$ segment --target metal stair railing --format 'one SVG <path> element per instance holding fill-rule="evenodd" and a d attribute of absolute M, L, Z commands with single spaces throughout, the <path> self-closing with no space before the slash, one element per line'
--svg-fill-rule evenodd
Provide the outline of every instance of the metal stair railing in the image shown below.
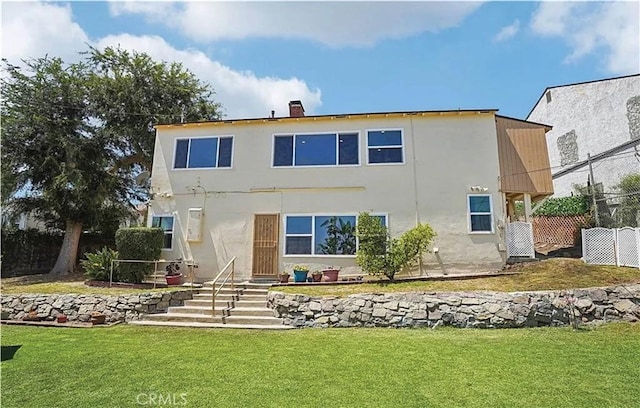
<path fill-rule="evenodd" d="M 231 276 L 231 288 L 232 292 L 235 291 L 234 281 L 235 273 L 235 261 L 237 257 L 235 255 L 226 265 L 215 278 L 212 283 L 212 316 L 216 316 L 215 302 L 216 304 L 216 297 L 224 286 L 227 281 Z M 220 287 L 216 289 L 216 285 L 222 278 L 226 271 L 226 275 L 220 284 Z M 231 296 L 235 298 L 235 294 Z"/>

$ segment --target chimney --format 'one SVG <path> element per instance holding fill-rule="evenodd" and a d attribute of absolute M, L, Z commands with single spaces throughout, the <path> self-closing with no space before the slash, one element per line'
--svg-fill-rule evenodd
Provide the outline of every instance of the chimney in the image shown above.
<path fill-rule="evenodd" d="M 304 108 L 301 101 L 299 100 L 289 101 L 289 107 L 290 117 L 301 117 L 305 116 L 304 113 Z"/>

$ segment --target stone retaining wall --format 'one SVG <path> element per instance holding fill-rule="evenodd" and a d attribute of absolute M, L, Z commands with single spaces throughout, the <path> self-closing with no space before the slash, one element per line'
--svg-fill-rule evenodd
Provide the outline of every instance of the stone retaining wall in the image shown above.
<path fill-rule="evenodd" d="M 3 317 L 12 320 L 20 320 L 32 310 L 43 320 L 54 320 L 58 314 L 65 314 L 71 322 L 75 320 L 86 322 L 90 320 L 90 314 L 95 311 L 105 314 L 107 322 L 138 320 L 142 314 L 165 312 L 169 306 L 182 306 L 185 299 L 192 299 L 192 291 L 182 291 L 159 292 L 123 295 L 117 295 L 53 294 L 49 295 L 41 294 L 23 294 L 9 295 L 3 294 L 0 299 Z"/>
<path fill-rule="evenodd" d="M 595 323 L 615 321 L 637 321 L 640 317 L 640 284 L 564 291 L 547 291 L 508 293 L 496 292 L 476 292 L 359 294 L 344 298 L 326 297 L 315 297 L 274 292 L 269 292 L 268 304 L 275 312 L 275 316 L 284 318 L 284 323 L 297 327 L 432 327 L 438 325 L 445 325 L 463 328 L 502 328 L 568 325 L 571 308 L 577 319 L 584 323 Z"/>

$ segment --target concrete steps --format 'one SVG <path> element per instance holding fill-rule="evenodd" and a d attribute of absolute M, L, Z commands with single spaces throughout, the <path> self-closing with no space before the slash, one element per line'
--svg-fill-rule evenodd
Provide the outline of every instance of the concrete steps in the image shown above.
<path fill-rule="evenodd" d="M 254 300 L 246 300 L 242 297 L 240 301 L 235 301 L 235 307 L 266 307 L 267 304 L 266 299 Z M 211 307 L 211 298 L 207 299 L 199 298 L 200 299 L 185 300 L 184 305 L 186 307 L 202 307 L 210 309 Z M 231 300 L 226 301 L 216 300 L 216 309 L 223 307 L 227 307 Z"/>
<path fill-rule="evenodd" d="M 216 313 L 214 317 L 211 313 L 213 286 L 205 284 L 204 288 L 198 288 L 192 300 L 185 300 L 184 305 L 169 307 L 167 313 L 151 314 L 145 315 L 143 319 L 129 322 L 131 324 L 140 325 L 192 327 L 268 329 L 287 329 L 292 327 L 283 325 L 283 319 L 274 317 L 272 309 L 266 307 L 269 284 L 242 283 L 236 284 L 233 291 L 229 285 L 224 285 L 216 297 Z"/>
<path fill-rule="evenodd" d="M 283 330 L 292 329 L 295 327 L 283 325 L 261 325 L 242 324 L 224 323 L 226 324 L 216 323 L 190 322 L 170 321 L 132 321 L 128 324 L 137 325 L 170 327 L 183 327 L 206 328 L 238 329 L 248 329 L 271 330 Z"/>

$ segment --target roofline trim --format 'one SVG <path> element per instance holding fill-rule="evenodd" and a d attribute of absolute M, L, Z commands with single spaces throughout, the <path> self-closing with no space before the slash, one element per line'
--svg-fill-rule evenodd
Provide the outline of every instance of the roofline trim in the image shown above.
<path fill-rule="evenodd" d="M 545 88 L 536 102 L 531 109 L 527 116 L 527 118 L 529 117 L 542 98 L 548 90 L 563 87 L 574 86 L 588 84 L 598 82 L 602 82 L 612 80 L 624 79 L 637 76 L 640 76 L 640 72 L 635 74 L 631 74 L 622 76 L 606 78 L 599 79 L 587 81 L 573 83 L 561 85 L 549 86 Z"/>
<path fill-rule="evenodd" d="M 245 124 L 250 123 L 264 122 L 299 121 L 309 121 L 331 119 L 337 119 L 371 117 L 377 118 L 384 117 L 425 116 L 425 115 L 434 116 L 444 115 L 479 114 L 495 114 L 499 109 L 471 109 L 424 111 L 407 111 L 358 113 L 344 114 L 315 115 L 298 117 L 278 117 L 234 119 L 183 123 L 154 125 L 154 129 L 163 129 L 175 127 L 183 127 L 223 125 L 241 123 Z"/>
<path fill-rule="evenodd" d="M 546 132 L 545 133 L 553 129 L 553 126 L 541 123 L 521 119 L 503 115 L 499 115 L 497 114 L 494 116 L 503 118 L 517 121 L 532 124 L 541 126 L 545 128 Z"/>

